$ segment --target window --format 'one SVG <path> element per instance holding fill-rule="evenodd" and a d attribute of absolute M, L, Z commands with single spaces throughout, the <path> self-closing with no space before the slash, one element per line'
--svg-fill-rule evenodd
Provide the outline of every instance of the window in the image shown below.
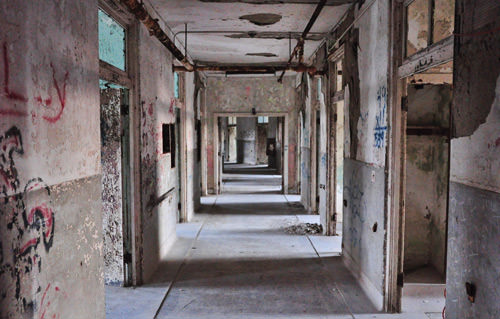
<path fill-rule="evenodd" d="M 162 153 L 165 154 L 171 153 L 171 168 L 175 168 L 176 143 L 175 136 L 175 124 L 162 124 Z"/>
<path fill-rule="evenodd" d="M 237 123 L 236 117 L 228 117 L 228 125 L 236 125 Z"/>
<path fill-rule="evenodd" d="M 258 118 L 258 122 L 259 124 L 263 124 L 268 123 L 269 119 L 268 116 L 259 116 Z"/>
<path fill-rule="evenodd" d="M 179 74 L 176 72 L 174 72 L 174 96 L 177 100 L 179 97 Z"/>
<path fill-rule="evenodd" d="M 115 20 L 106 13 L 99 9 L 98 12 L 98 22 L 99 44 L 99 59 L 121 70 L 126 71 L 126 30 Z"/>
<path fill-rule="evenodd" d="M 405 56 L 408 57 L 426 48 L 431 45 L 448 37 L 453 34 L 454 20 L 454 10 L 455 0 L 408 0 L 405 2 L 406 10 Z"/>

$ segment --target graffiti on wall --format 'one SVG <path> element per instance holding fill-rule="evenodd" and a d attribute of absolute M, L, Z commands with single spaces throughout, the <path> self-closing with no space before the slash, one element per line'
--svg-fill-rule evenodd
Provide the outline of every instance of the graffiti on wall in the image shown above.
<path fill-rule="evenodd" d="M 51 82 L 44 91 L 45 93 L 38 93 L 31 99 L 39 107 L 30 114 L 35 118 L 39 116 L 49 123 L 55 123 L 62 117 L 64 109 L 66 105 L 66 89 L 69 78 L 69 72 L 66 71 L 62 77 L 62 82 L 60 76 L 57 75 L 56 69 L 52 63 L 49 64 L 52 76 Z M 18 103 L 28 103 L 30 98 L 12 89 L 10 83 L 10 62 L 8 49 L 8 45 L 5 41 L 2 46 L 2 56 L 3 74 L 0 74 L 3 81 L 2 89 L 0 95 L 2 97 L 15 105 L 11 106 L 0 105 L 0 115 L 18 117 L 24 117 L 28 115 L 26 111 L 18 109 Z M 34 75 L 33 79 L 35 90 L 39 92 L 42 86 Z M 53 99 L 53 91 L 58 99 Z"/>
<path fill-rule="evenodd" d="M 43 256 L 49 252 L 53 244 L 55 223 L 50 190 L 41 178 L 31 178 L 22 189 L 16 165 L 15 158 L 24 154 L 21 131 L 15 126 L 11 126 L 0 138 L 0 184 L 3 201 L 0 212 L 2 239 L 8 238 L 9 247 L 0 242 L 0 282 L 4 284 L 0 290 L 0 304 L 7 303 L 11 304 L 11 300 L 15 300 L 17 312 L 35 311 L 39 310 L 41 286 L 38 280 L 42 268 Z"/>
<path fill-rule="evenodd" d="M 363 191 L 357 183 L 359 179 L 355 171 L 353 171 L 350 179 L 344 185 L 344 197 L 350 207 L 350 213 L 345 221 L 351 227 L 348 227 L 348 235 L 347 237 L 350 243 L 350 247 L 353 249 L 359 248 L 361 245 L 361 236 L 357 229 L 362 229 L 365 223 L 364 212 L 367 212 L 366 202 Z"/>
<path fill-rule="evenodd" d="M 377 92 L 377 107 L 376 124 L 374 130 L 374 145 L 376 148 L 380 148 L 384 147 L 385 141 L 385 134 L 387 130 L 386 112 L 387 104 L 387 90 L 386 86 L 381 86 Z"/>

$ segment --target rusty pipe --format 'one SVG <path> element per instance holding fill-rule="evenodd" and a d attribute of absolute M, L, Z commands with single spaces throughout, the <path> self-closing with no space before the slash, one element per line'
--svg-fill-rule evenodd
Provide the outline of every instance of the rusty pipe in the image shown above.
<path fill-rule="evenodd" d="M 145 25 L 148 30 L 150 35 L 156 37 L 173 55 L 186 69 L 192 71 L 194 67 L 188 60 L 187 56 L 186 56 L 177 48 L 175 44 L 161 28 L 157 20 L 152 17 L 144 7 L 144 5 L 136 0 L 120 0 L 129 10 L 135 17 Z"/>
<path fill-rule="evenodd" d="M 304 46 L 304 39 L 306 39 L 307 35 L 316 21 L 318 17 L 326 3 L 326 0 L 321 0 L 318 4 L 312 16 L 302 34 L 287 63 L 288 67 L 291 63 L 294 57 L 298 52 L 299 56 L 298 58 L 299 60 L 299 64 L 302 64 L 303 60 Z M 278 80 L 281 83 L 286 70 L 283 70 Z"/>

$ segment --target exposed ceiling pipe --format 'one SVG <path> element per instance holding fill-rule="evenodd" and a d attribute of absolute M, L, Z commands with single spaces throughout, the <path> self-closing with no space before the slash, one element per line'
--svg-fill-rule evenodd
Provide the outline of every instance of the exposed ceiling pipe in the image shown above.
<path fill-rule="evenodd" d="M 301 65 L 303 60 L 304 46 L 304 40 L 312 27 L 316 21 L 318 17 L 326 3 L 326 0 L 321 0 L 318 4 L 313 14 L 296 45 L 287 63 L 287 67 L 290 66 L 294 56 L 299 55 L 299 62 Z M 281 83 L 285 73 L 286 69 L 285 68 L 277 81 Z"/>
<path fill-rule="evenodd" d="M 157 20 L 152 17 L 144 7 L 144 5 L 136 0 L 121 0 L 122 3 L 127 6 L 130 11 L 134 14 L 134 16 L 144 24 L 148 30 L 151 36 L 155 36 L 173 55 L 183 65 L 186 70 L 192 71 L 194 67 L 188 60 L 186 55 L 185 55 L 177 48 L 175 44 L 161 28 Z"/>
<path fill-rule="evenodd" d="M 291 65 L 283 66 L 274 66 L 242 65 L 225 65 L 203 66 L 194 66 L 193 70 L 189 70 L 183 66 L 174 66 L 174 71 L 179 72 L 206 71 L 226 72 L 233 73 L 255 73 L 253 74 L 262 73 L 272 73 L 276 72 L 283 71 L 307 72 L 311 74 L 316 74 L 317 72 L 315 67 L 314 67 L 301 64 L 292 66 Z"/>

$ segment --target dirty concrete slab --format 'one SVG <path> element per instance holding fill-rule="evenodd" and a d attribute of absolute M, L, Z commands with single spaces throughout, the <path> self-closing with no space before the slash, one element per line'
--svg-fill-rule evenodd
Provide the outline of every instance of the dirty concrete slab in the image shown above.
<path fill-rule="evenodd" d="M 198 215 L 204 221 L 204 225 L 191 251 L 190 256 L 167 297 L 157 318 L 233 318 L 292 318 L 296 317 L 325 318 L 336 313 L 338 318 L 352 318 L 351 312 L 364 313 L 376 313 L 375 309 L 344 265 L 340 256 L 327 256 L 328 242 L 317 240 L 316 244 L 324 258 L 319 259 L 312 242 L 304 235 L 290 235 L 284 231 L 284 226 L 300 223 L 299 215 L 304 215 L 304 209 L 298 206 L 292 208 L 284 195 L 272 194 L 224 194 L 219 196 L 209 212 Z M 354 293 L 342 291 L 350 288 Z M 341 285 L 336 282 L 347 282 Z"/>

